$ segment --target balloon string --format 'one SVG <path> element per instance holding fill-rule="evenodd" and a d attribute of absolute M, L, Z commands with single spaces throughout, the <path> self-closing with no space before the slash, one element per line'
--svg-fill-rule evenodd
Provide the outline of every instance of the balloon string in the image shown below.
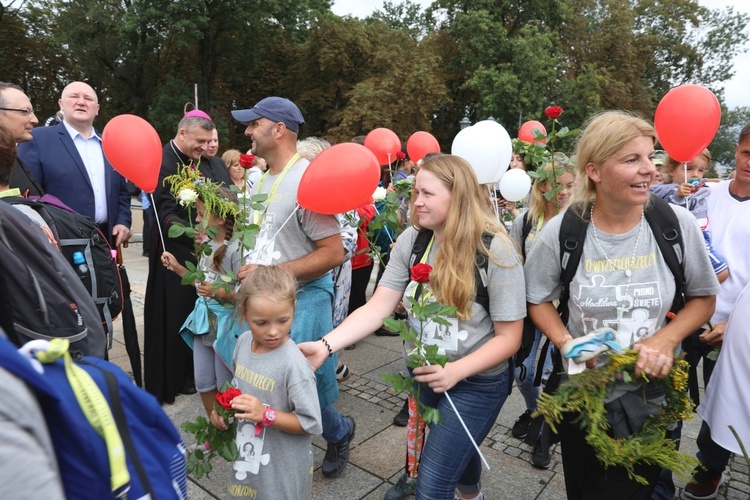
<path fill-rule="evenodd" d="M 499 206 L 498 201 L 493 188 L 494 188 L 494 184 L 487 184 L 488 193 L 492 202 L 493 208 L 497 219 L 500 220 Z"/>
<path fill-rule="evenodd" d="M 381 231 L 385 231 L 391 243 L 395 243 L 394 242 L 392 235 L 388 230 L 387 224 L 384 228 L 381 228 Z M 382 213 L 382 211 L 378 210 L 377 206 L 375 204 L 375 209 L 378 214 Z"/>
<path fill-rule="evenodd" d="M 296 212 L 299 207 L 299 204 L 296 204 L 294 209 L 281 226 L 276 232 L 271 239 L 271 242 L 275 241 L 276 237 L 286 224 L 292 217 Z"/>
<path fill-rule="evenodd" d="M 487 469 L 490 470 L 490 467 L 486 459 L 480 450 L 480 449 L 459 413 L 448 392 L 446 391 L 442 394 L 444 394 L 446 398 L 456 415 L 458 419 L 466 433 L 470 441 L 474 447 L 481 460 Z M 429 362 L 425 360 L 425 363 L 430 366 Z"/>
<path fill-rule="evenodd" d="M 151 201 L 151 205 L 154 209 L 156 222 L 158 227 L 158 231 L 160 238 L 163 250 L 166 251 L 166 248 L 159 216 L 157 211 L 156 206 L 153 195 L 153 192 L 148 193 L 150 197 Z"/>
<path fill-rule="evenodd" d="M 687 183 L 689 182 L 688 177 L 687 169 L 688 167 L 688 162 L 684 162 L 683 164 L 684 174 L 684 182 Z"/>
<path fill-rule="evenodd" d="M 389 182 L 392 183 L 393 181 L 393 172 L 391 158 L 391 153 L 387 153 L 388 162 L 389 176 Z"/>

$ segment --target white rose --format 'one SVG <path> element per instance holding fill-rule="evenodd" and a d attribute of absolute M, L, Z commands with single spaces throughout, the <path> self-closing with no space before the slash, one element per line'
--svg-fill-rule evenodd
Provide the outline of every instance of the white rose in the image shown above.
<path fill-rule="evenodd" d="M 193 189 L 189 188 L 184 188 L 179 192 L 177 197 L 181 205 L 184 206 L 188 204 L 193 203 L 197 200 L 198 196 L 197 192 Z"/>
<path fill-rule="evenodd" d="M 387 192 L 385 188 L 381 187 L 377 187 L 374 192 L 372 196 L 374 202 L 385 200 L 384 199 L 386 198 Z"/>

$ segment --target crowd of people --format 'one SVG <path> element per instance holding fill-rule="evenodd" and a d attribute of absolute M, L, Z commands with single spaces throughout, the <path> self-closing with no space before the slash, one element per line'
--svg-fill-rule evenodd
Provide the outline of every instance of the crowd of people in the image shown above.
<path fill-rule="evenodd" d="M 229 383 L 242 393 L 230 402 L 238 420 L 235 441 L 238 452 L 226 498 L 310 498 L 314 466 L 311 435 L 321 434 L 328 446 L 321 466 L 323 477 L 336 478 L 346 469 L 357 423 L 336 409 L 340 383 L 350 372 L 337 356 L 370 334 L 393 334 L 383 323 L 395 314 L 423 334 L 423 342 L 404 340 L 404 361 L 429 344 L 447 359 L 441 364 L 404 365 L 403 374 L 422 386 L 418 399 L 410 395 L 394 421 L 406 427 L 407 458 L 402 476 L 386 493 L 386 499 L 481 499 L 482 458 L 478 448 L 493 426 L 515 382 L 524 397 L 525 410 L 513 426 L 512 435 L 533 445 L 532 466 L 548 468 L 552 431 L 534 416 L 540 391 L 551 391 L 577 373 L 607 363 L 605 354 L 580 363 L 560 355 L 606 330 L 612 331 L 617 345 L 638 351 L 634 381 L 615 381 L 604 402 L 613 437 L 625 438 L 639 432 L 647 418 L 664 406 L 663 380 L 682 351 L 691 365 L 689 388 L 703 421 L 698 441 L 700 464 L 683 494 L 690 499 L 715 498 L 731 455 L 742 451 L 727 426 L 732 424 L 740 436 L 750 436 L 750 414 L 742 374 L 750 375 L 744 358 L 750 349 L 743 327 L 748 315 L 750 272 L 742 248 L 750 235 L 745 216 L 750 216 L 750 124 L 741 130 L 736 151 L 735 178 L 710 186 L 702 179 L 712 158 L 708 150 L 684 165 L 656 152 L 657 135 L 648 121 L 623 111 L 600 112 L 587 121 L 570 158 L 557 154 L 542 168 L 524 203 L 498 202 L 514 221 L 505 228 L 487 188 L 480 185 L 470 163 L 455 155 L 432 153 L 415 163 L 405 160 L 399 170 L 383 165 L 381 187 L 393 191 L 397 178 L 412 182 L 411 194 L 400 199 L 399 227 L 373 234 L 367 227 L 381 208 L 370 202 L 337 216 L 315 213 L 297 205 L 297 188 L 310 161 L 331 144 L 316 138 L 299 139 L 305 117 L 292 100 L 269 96 L 249 108 L 231 112 L 253 145 L 246 155 L 233 148 L 220 155 L 218 129 L 208 114 L 196 109 L 185 114 L 164 150 L 147 235 L 149 266 L 144 315 L 145 389 L 164 405 L 174 402 L 177 395 L 199 393 L 208 421 L 219 430 L 229 426 L 213 407 L 216 395 Z M 131 238 L 130 196 L 125 181 L 103 154 L 101 134 L 92 126 L 99 110 L 98 96 L 88 83 L 72 82 L 61 92 L 61 122 L 39 127 L 31 102 L 19 87 L 0 82 L 0 197 L 52 195 L 95 222 L 115 248 Z M 647 484 L 635 481 L 624 467 L 603 465 L 574 414 L 567 414 L 558 428 L 568 498 L 675 498 L 671 473 L 654 462 L 634 466 Z M 419 324 L 413 310 L 419 299 L 455 308 L 444 320 Z M 232 237 L 236 230 L 252 225 L 258 228 L 252 248 L 241 248 Z M 426 407 L 439 409 L 442 422 L 421 425 L 417 414 Z M 243 199 L 264 194 L 263 208 L 242 212 Z M 706 393 L 699 402 L 697 365 L 702 362 Z M 190 182 L 196 197 L 188 201 L 174 186 Z M 365 293 L 377 260 L 379 272 L 372 297 Z M 509 167 L 532 169 L 516 151 Z M 679 442 L 681 423 L 677 421 L 667 437 Z M 429 268 L 428 280 L 414 274 L 415 265 Z M 176 226 L 194 229 L 174 237 L 169 230 Z M 581 231 L 573 238 L 567 236 L 574 224 Z M 718 360 L 708 354 L 723 345 Z M 188 442 L 190 451 L 205 444 Z"/>

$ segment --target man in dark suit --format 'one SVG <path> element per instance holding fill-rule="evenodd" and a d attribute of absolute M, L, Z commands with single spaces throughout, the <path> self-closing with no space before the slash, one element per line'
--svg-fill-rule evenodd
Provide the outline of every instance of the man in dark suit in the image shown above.
<path fill-rule="evenodd" d="M 93 219 L 108 237 L 113 247 L 129 240 L 131 222 L 130 199 L 125 180 L 112 166 L 103 154 L 101 137 L 92 125 L 99 111 L 98 98 L 92 87 L 82 82 L 73 82 L 64 88 L 59 104 L 63 114 L 63 122 L 54 127 L 37 127 L 32 130 L 33 139 L 19 145 L 18 155 L 41 185 L 45 192 L 58 198 L 74 210 Z M 132 161 L 138 161 L 136 150 Z"/>
<path fill-rule="evenodd" d="M 4 125 L 12 135 L 16 144 L 32 140 L 32 129 L 39 123 L 29 99 L 19 86 L 10 83 L 0 82 L 0 124 Z M 27 196 L 32 195 L 41 197 L 44 193 L 40 185 L 22 162 L 16 157 L 10 177 L 10 188 L 17 189 L 15 195 Z"/>

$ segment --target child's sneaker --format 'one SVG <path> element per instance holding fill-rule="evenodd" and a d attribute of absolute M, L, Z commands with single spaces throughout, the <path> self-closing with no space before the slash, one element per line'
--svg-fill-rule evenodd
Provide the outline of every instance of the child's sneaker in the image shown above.
<path fill-rule="evenodd" d="M 601 328 L 595 330 L 591 333 L 568 342 L 561 348 L 561 354 L 567 359 L 572 359 L 577 363 L 583 363 L 598 356 L 606 351 L 611 350 L 617 352 L 621 352 L 622 348 L 617 342 L 614 331 L 609 328 Z"/>
<path fill-rule="evenodd" d="M 708 500 L 716 498 L 719 490 L 725 481 L 725 477 L 722 471 L 716 470 L 705 470 L 701 468 L 696 468 L 692 479 L 686 486 L 684 492 L 685 497 L 694 500 Z"/>
<path fill-rule="evenodd" d="M 403 473 L 396 484 L 387 491 L 385 495 L 385 500 L 402 500 L 415 492 L 416 488 L 416 479 L 410 478 L 407 473 Z"/>

